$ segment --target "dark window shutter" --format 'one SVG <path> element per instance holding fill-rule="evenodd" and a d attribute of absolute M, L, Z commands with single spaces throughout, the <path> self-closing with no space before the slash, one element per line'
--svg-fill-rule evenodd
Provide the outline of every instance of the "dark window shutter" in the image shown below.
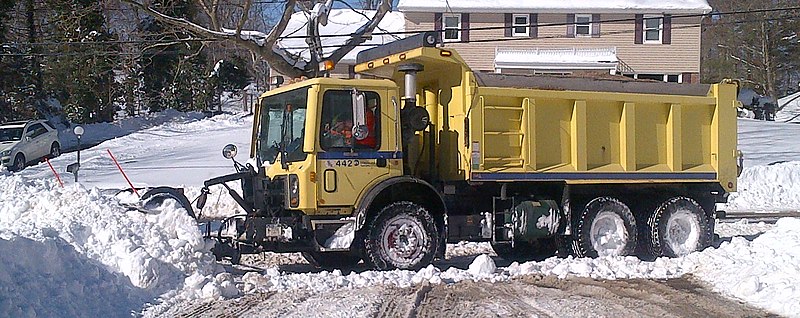
<path fill-rule="evenodd" d="M 591 27 L 592 26 L 591 32 L 591 36 L 595 38 L 600 36 L 600 21 L 601 19 L 600 14 L 593 14 L 591 19 L 592 19 Z"/>
<path fill-rule="evenodd" d="M 443 18 L 442 13 L 435 13 L 434 16 L 434 29 L 435 31 L 439 31 L 439 40 L 443 42 L 444 40 L 444 35 L 442 31 L 441 33 L 443 26 Z"/>
<path fill-rule="evenodd" d="M 538 38 L 538 14 L 530 14 L 529 17 L 529 24 L 531 25 L 529 30 L 529 34 L 530 38 Z"/>
<path fill-rule="evenodd" d="M 505 14 L 504 17 L 505 22 L 504 23 L 504 36 L 507 37 L 511 37 L 512 35 L 512 26 L 513 14 Z"/>
<path fill-rule="evenodd" d="M 671 27 L 672 29 L 671 15 L 667 15 L 665 14 L 663 18 L 662 43 L 663 44 L 671 44 Z"/>
<path fill-rule="evenodd" d="M 635 17 L 635 33 L 634 31 L 635 36 L 634 43 L 637 44 L 642 44 L 643 42 L 643 21 L 644 19 L 642 14 L 636 14 Z"/>
<path fill-rule="evenodd" d="M 462 13 L 461 16 L 461 42 L 469 42 L 469 37 L 470 19 L 470 15 L 467 13 Z"/>
<path fill-rule="evenodd" d="M 567 30 L 567 37 L 575 37 L 575 14 L 567 14 L 566 18 Z"/>

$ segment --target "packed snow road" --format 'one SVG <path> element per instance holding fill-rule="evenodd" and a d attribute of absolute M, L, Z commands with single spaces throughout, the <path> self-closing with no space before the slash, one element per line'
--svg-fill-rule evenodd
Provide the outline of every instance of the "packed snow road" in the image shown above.
<path fill-rule="evenodd" d="M 770 317 L 768 312 L 722 297 L 688 278 L 661 280 L 632 279 L 628 280 L 597 280 L 585 278 L 572 278 L 562 279 L 552 276 L 531 275 L 505 282 L 482 282 L 467 281 L 451 285 L 439 285 L 423 284 L 407 288 L 375 286 L 351 290 L 341 290 L 328 293 L 316 293 L 311 291 L 258 293 L 231 300 L 201 302 L 185 307 L 177 307 L 165 313 L 165 316 L 180 317 L 437 317 L 629 317 Z"/>

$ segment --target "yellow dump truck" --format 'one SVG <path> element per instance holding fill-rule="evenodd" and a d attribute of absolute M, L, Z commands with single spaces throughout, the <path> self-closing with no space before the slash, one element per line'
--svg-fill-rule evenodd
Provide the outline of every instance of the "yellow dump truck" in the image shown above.
<path fill-rule="evenodd" d="M 362 260 L 377 269 L 417 269 L 444 255 L 447 242 L 470 241 L 490 242 L 499 256 L 513 258 L 558 252 L 590 257 L 616 255 L 682 256 L 711 245 L 715 221 L 715 203 L 724 202 L 727 193 L 736 189 L 737 165 L 736 84 L 693 85 L 627 80 L 491 74 L 471 71 L 456 51 L 440 48 L 437 33 L 425 33 L 361 52 L 355 69 L 362 79 L 315 78 L 294 83 L 263 93 L 255 116 L 249 164 L 239 166 L 239 173 L 209 180 L 207 186 L 241 179 L 244 194 L 231 193 L 248 214 L 228 223 L 234 234 L 219 233 L 218 258 L 263 251 L 300 252 L 313 264 L 326 267 L 352 265 Z"/>

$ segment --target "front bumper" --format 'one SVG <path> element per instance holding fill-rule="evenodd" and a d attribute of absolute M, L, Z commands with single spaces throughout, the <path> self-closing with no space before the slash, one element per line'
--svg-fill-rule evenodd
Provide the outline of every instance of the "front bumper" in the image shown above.
<path fill-rule="evenodd" d="M 11 165 L 11 158 L 10 156 L 6 156 L 4 157 L 0 157 L 0 171 L 5 170 Z"/>

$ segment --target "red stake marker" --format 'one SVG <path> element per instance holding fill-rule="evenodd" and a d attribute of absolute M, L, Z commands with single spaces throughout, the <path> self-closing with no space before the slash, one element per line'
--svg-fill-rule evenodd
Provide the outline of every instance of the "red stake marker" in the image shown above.
<path fill-rule="evenodd" d="M 59 175 L 54 168 L 47 157 L 45 160 L 62 188 L 64 187 L 64 185 Z"/>
<path fill-rule="evenodd" d="M 129 185 L 132 190 L 137 196 L 141 197 L 136 189 L 132 184 L 128 177 L 125 173 L 120 165 L 114 156 L 108 148 L 107 151 L 110 156 Z"/>

